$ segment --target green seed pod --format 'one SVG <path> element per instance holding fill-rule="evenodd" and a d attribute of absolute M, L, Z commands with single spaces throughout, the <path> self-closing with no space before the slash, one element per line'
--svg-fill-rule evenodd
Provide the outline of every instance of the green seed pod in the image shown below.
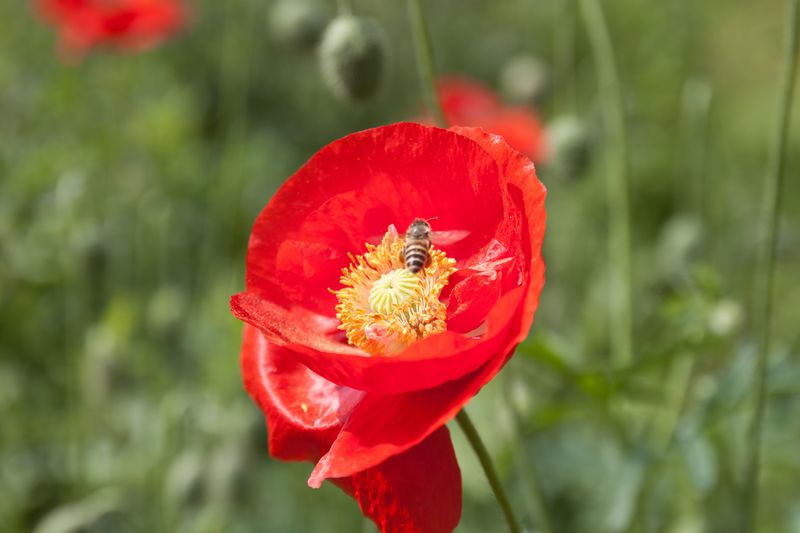
<path fill-rule="evenodd" d="M 319 49 L 319 57 L 320 67 L 324 82 L 337 97 L 350 102 L 367 100 L 375 94 L 379 87 L 382 78 L 385 59 L 385 45 L 382 33 L 376 23 L 370 20 L 348 15 L 337 17 L 330 23 L 323 34 Z"/>
<path fill-rule="evenodd" d="M 278 42 L 284 45 L 300 49 L 308 49 L 316 46 L 325 27 L 331 16 L 331 9 L 329 3 L 321 0 L 277 0 L 272 6 L 269 13 L 269 30 L 272 37 Z"/>
<path fill-rule="evenodd" d="M 550 149 L 550 155 L 548 159 L 548 165 L 557 174 L 570 179 L 579 177 L 585 171 L 590 159 L 592 144 L 592 138 L 589 130 L 583 121 L 576 117 L 567 115 L 555 118 L 547 129 L 547 136 Z"/>
<path fill-rule="evenodd" d="M 536 105 L 541 104 L 550 89 L 550 70 L 541 60 L 529 55 L 521 55 L 508 60 L 503 67 L 500 74 L 499 82 L 501 90 L 509 99 L 516 102 Z"/>

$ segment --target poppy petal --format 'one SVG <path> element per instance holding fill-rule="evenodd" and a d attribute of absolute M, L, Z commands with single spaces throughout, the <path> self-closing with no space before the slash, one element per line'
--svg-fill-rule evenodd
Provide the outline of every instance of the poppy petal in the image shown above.
<path fill-rule="evenodd" d="M 269 433 L 270 454 L 278 459 L 300 461 L 316 461 L 328 450 L 356 403 L 364 397 L 362 393 L 330 383 L 288 357 L 286 351 L 269 343 L 258 329 L 245 325 L 241 361 L 245 385 L 249 393 L 266 415 Z M 461 481 L 459 469 L 447 428 L 442 427 L 415 446 L 373 467 L 346 477 L 331 480 L 355 499 L 365 515 L 369 517 L 386 533 L 407 532 L 443 533 L 452 531 L 461 517 Z"/>
<path fill-rule="evenodd" d="M 401 454 L 392 457 L 377 466 L 349 477 L 330 480 L 356 499 L 363 513 L 374 521 L 383 533 L 451 533 L 460 520 L 462 500 L 461 477 L 448 429 L 441 427 L 420 443 Z"/>
<path fill-rule="evenodd" d="M 480 84 L 464 78 L 449 76 L 441 79 L 437 84 L 437 92 L 445 115 L 449 123 L 461 125 L 470 125 L 468 117 L 480 117 L 499 109 L 500 104 L 493 92 Z"/>
<path fill-rule="evenodd" d="M 466 79 L 455 77 L 445 77 L 438 83 L 438 92 L 447 123 L 454 126 L 469 127 L 479 127 L 503 137 L 510 146 L 523 153 L 536 162 L 544 161 L 547 156 L 546 134 L 544 126 L 534 110 L 524 107 L 510 107 L 502 105 L 497 99 L 493 92 L 479 83 Z"/>
<path fill-rule="evenodd" d="M 395 395 L 366 394 L 354 408 L 327 454 L 320 459 L 309 479 L 309 486 L 319 487 L 324 479 L 347 476 L 372 467 L 412 447 L 452 419 L 458 412 L 502 367 L 508 358 L 506 353 L 495 357 L 479 369 L 459 379 L 435 388 Z"/>
<path fill-rule="evenodd" d="M 288 355 L 286 350 L 269 343 L 266 337 L 256 328 L 245 324 L 240 360 L 245 388 L 253 399 L 265 414 L 267 419 L 270 452 L 272 456 L 283 460 L 306 461 L 316 461 L 328 450 L 332 441 L 355 404 L 359 401 L 363 393 L 335 385 L 315 374 Z"/>
<path fill-rule="evenodd" d="M 43 18 L 57 25 L 60 30 L 60 47 L 67 58 L 77 59 L 94 45 L 105 44 L 132 50 L 140 50 L 154 46 L 178 30 L 184 25 L 188 16 L 188 10 L 182 0 L 121 0 L 114 2 L 103 0 L 38 0 L 37 9 Z"/>

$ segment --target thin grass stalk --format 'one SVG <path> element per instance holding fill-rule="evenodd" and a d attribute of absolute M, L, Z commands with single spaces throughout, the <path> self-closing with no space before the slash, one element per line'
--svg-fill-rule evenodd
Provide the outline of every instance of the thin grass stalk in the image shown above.
<path fill-rule="evenodd" d="M 595 62 L 604 116 L 609 142 L 607 189 L 610 225 L 609 238 L 609 264 L 610 270 L 609 299 L 611 307 L 611 333 L 612 361 L 616 367 L 623 367 L 631 363 L 633 350 L 632 315 L 633 317 L 629 185 L 627 155 L 627 135 L 622 92 L 613 48 L 606 20 L 600 0 L 579 0 L 580 10 Z"/>
<path fill-rule="evenodd" d="M 756 281 L 756 313 L 759 333 L 758 354 L 754 385 L 755 406 L 747 433 L 747 448 L 741 522 L 745 533 L 756 531 L 759 497 L 759 476 L 763 426 L 766 409 L 768 359 L 771 346 L 771 328 L 773 309 L 773 283 L 781 202 L 781 190 L 783 185 L 797 64 L 798 46 L 798 18 L 800 14 L 800 0 L 789 0 L 785 45 L 774 133 L 769 151 L 764 188 L 763 222 L 764 232 L 758 257 L 758 275 Z"/>
<path fill-rule="evenodd" d="M 408 0 L 408 11 L 412 29 L 416 61 L 422 92 L 429 110 L 437 124 L 442 127 L 447 127 L 446 121 L 436 89 L 435 69 L 430 35 L 422 8 L 420 0 Z"/>

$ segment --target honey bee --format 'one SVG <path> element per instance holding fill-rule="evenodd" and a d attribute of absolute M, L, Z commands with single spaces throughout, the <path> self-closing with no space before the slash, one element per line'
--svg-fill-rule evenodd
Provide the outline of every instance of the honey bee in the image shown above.
<path fill-rule="evenodd" d="M 394 225 L 389 224 L 389 231 L 405 239 L 405 244 L 399 255 L 399 259 L 411 273 L 417 273 L 430 264 L 430 251 L 432 246 L 446 246 L 459 243 L 469 236 L 470 231 L 457 229 L 442 231 L 432 231 L 429 221 L 438 217 L 434 217 L 428 220 L 417 218 L 410 224 L 405 234 L 398 234 Z M 367 242 L 373 245 L 379 244 L 384 236 L 374 234 Z"/>
<path fill-rule="evenodd" d="M 405 244 L 402 254 L 402 258 L 407 269 L 412 273 L 417 273 L 425 266 L 430 265 L 430 257 L 429 253 L 432 244 L 430 224 L 425 219 L 416 218 L 409 226 L 405 234 Z"/>

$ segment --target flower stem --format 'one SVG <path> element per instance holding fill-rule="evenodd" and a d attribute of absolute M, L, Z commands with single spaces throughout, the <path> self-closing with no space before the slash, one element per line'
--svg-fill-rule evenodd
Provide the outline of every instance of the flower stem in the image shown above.
<path fill-rule="evenodd" d="M 630 229 L 629 184 L 627 169 L 627 135 L 622 93 L 612 44 L 608 27 L 600 0 L 580 0 L 581 13 L 594 58 L 597 72 L 611 151 L 608 160 L 607 188 L 610 220 L 609 251 L 610 271 L 611 335 L 613 363 L 618 367 L 631 363 L 633 347 L 632 330 L 632 279 Z"/>
<path fill-rule="evenodd" d="M 747 437 L 747 459 L 745 477 L 742 525 L 745 532 L 755 531 L 757 519 L 759 490 L 758 480 L 760 463 L 761 433 L 766 409 L 768 359 L 771 341 L 771 322 L 773 307 L 772 297 L 779 216 L 781 207 L 780 196 L 784 174 L 798 52 L 798 27 L 800 15 L 800 0 L 789 0 L 789 15 L 787 19 L 785 48 L 774 135 L 767 163 L 764 197 L 764 232 L 759 253 L 759 271 L 756 296 L 757 300 L 756 315 L 760 319 L 759 330 L 758 357 L 754 383 L 755 409 L 749 425 Z"/>
<path fill-rule="evenodd" d="M 502 510 L 507 522 L 510 533 L 518 533 L 521 531 L 519 523 L 514 514 L 506 494 L 501 484 L 494 467 L 491 459 L 474 425 L 465 410 L 463 408 L 456 416 L 456 420 L 476 454 L 480 462 L 492 490 Z"/>
<path fill-rule="evenodd" d="M 408 10 L 412 29 L 417 67 L 421 85 L 421 89 L 430 112 L 438 125 L 442 127 L 447 126 L 439 99 L 437 95 L 435 79 L 435 70 L 430 36 L 425 19 L 420 0 L 408 0 Z"/>

